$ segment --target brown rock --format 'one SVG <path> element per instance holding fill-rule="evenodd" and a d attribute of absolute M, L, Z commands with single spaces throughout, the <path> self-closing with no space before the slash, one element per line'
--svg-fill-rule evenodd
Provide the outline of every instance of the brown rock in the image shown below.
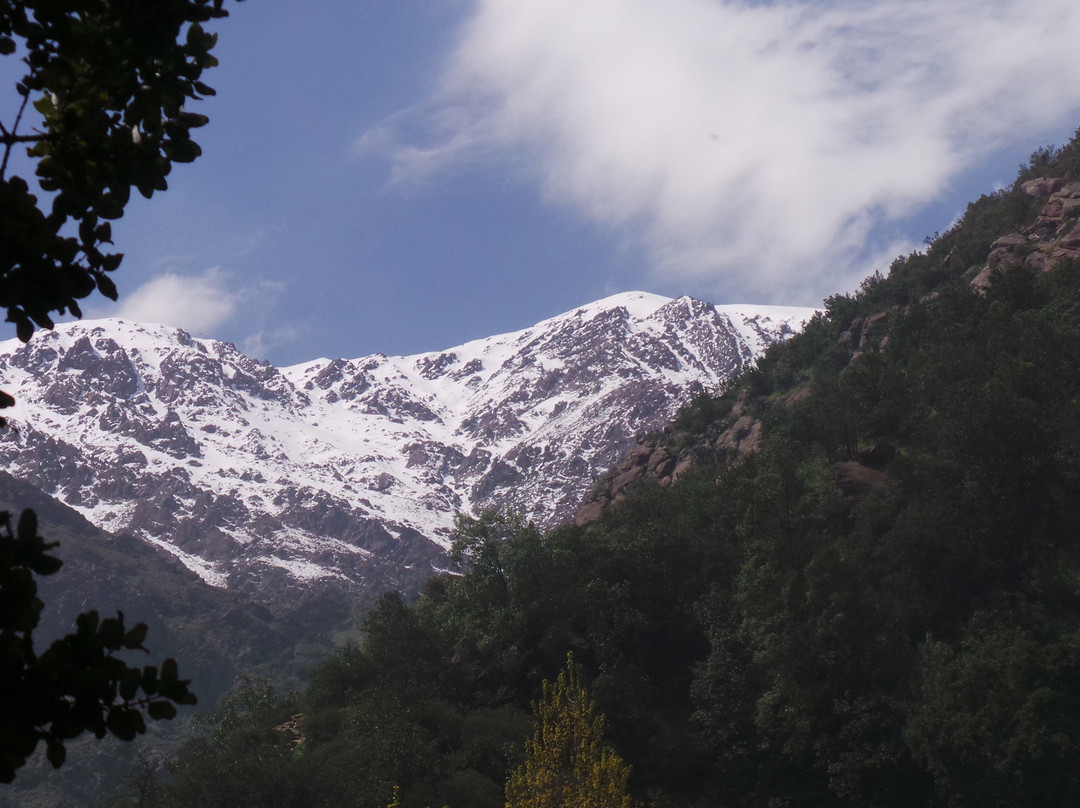
<path fill-rule="evenodd" d="M 634 482 L 644 476 L 644 469 L 640 466 L 636 466 L 619 475 L 614 479 L 611 485 L 611 490 L 613 497 L 618 496 L 624 493 L 626 488 Z"/>
<path fill-rule="evenodd" d="M 645 444 L 631 451 L 625 456 L 621 465 L 621 469 L 629 469 L 644 465 L 647 463 L 655 447 L 651 444 Z"/>
<path fill-rule="evenodd" d="M 743 414 L 747 405 L 748 397 L 748 391 L 745 389 L 740 392 L 738 399 L 731 409 L 731 415 L 736 418 L 741 417 Z"/>
<path fill-rule="evenodd" d="M 1058 242 L 1060 247 L 1071 250 L 1076 249 L 1080 249 L 1080 224 L 1073 227 L 1070 233 L 1062 238 Z"/>
<path fill-rule="evenodd" d="M 865 348 L 871 339 L 878 334 L 885 325 L 887 325 L 888 312 L 880 312 L 866 318 L 862 331 L 859 343 L 859 349 Z"/>
<path fill-rule="evenodd" d="M 811 394 L 808 383 L 794 389 L 781 398 L 777 403 L 780 407 L 787 409 L 797 405 L 809 398 Z"/>
<path fill-rule="evenodd" d="M 1066 185 L 1065 180 L 1060 178 L 1037 178 L 1023 183 L 1021 187 L 1026 194 L 1032 197 L 1048 197 Z"/>
<path fill-rule="evenodd" d="M 878 336 L 887 324 L 888 312 L 879 312 L 872 315 L 857 318 L 852 321 L 848 329 L 841 333 L 837 343 L 844 345 L 853 351 L 857 351 L 865 348 L 871 340 Z"/>
<path fill-rule="evenodd" d="M 677 462 L 674 457 L 667 455 L 660 463 L 650 471 L 656 478 L 661 479 L 668 477 L 673 471 Z"/>
<path fill-rule="evenodd" d="M 1054 262 L 1054 249 L 1049 245 L 1039 245 L 1038 249 L 1027 256 L 1025 263 L 1032 268 L 1040 272 L 1045 271 L 1051 267 Z"/>
<path fill-rule="evenodd" d="M 1040 212 L 1035 222 L 1031 226 L 1024 228 L 1025 232 L 1037 229 L 1042 229 L 1047 230 L 1055 223 L 1060 222 L 1064 214 L 1064 203 L 1066 200 L 1055 194 Z"/>
<path fill-rule="evenodd" d="M 676 481 L 689 467 L 693 465 L 693 460 L 687 458 L 677 462 L 674 468 L 670 478 L 672 482 Z"/>
<path fill-rule="evenodd" d="M 987 263 L 990 268 L 1012 268 L 1022 265 L 1024 256 L 1030 245 L 1028 237 L 1021 232 L 1014 232 L 1000 238 L 992 244 Z"/>
<path fill-rule="evenodd" d="M 755 451 L 759 448 L 762 429 L 762 425 L 760 421 L 755 421 L 751 426 L 749 431 L 738 443 L 737 450 L 740 455 L 750 453 Z"/>
<path fill-rule="evenodd" d="M 744 415 L 736 420 L 734 424 L 718 436 L 714 443 L 715 448 L 723 450 L 737 449 L 738 443 L 750 430 L 754 422 L 753 418 Z"/>
<path fill-rule="evenodd" d="M 584 527 L 597 521 L 602 516 L 606 509 L 608 503 L 605 501 L 594 501 L 582 505 L 577 511 L 574 516 L 574 524 L 580 527 Z"/>
<path fill-rule="evenodd" d="M 991 283 L 990 278 L 991 274 L 991 270 L 990 266 L 986 266 L 970 281 L 970 285 L 976 293 L 985 294 Z"/>

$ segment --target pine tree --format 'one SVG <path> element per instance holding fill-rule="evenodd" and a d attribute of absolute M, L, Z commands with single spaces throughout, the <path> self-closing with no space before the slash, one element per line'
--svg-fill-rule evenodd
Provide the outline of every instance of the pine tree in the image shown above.
<path fill-rule="evenodd" d="M 506 787 L 507 808 L 633 808 L 635 804 L 626 792 L 630 770 L 617 753 L 602 741 L 604 719 L 579 681 L 579 674 L 571 653 L 564 668 L 553 684 L 545 679 L 542 700 L 533 706 L 538 720 L 534 737 L 526 742 L 526 759 L 511 776 Z"/>

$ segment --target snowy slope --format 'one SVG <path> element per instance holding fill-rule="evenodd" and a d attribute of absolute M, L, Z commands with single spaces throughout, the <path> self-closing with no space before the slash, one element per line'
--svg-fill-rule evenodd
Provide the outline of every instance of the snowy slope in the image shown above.
<path fill-rule="evenodd" d="M 615 462 L 637 433 L 661 426 L 690 395 L 721 387 L 766 345 L 793 332 L 812 311 L 774 307 L 714 307 L 700 301 L 629 292 L 593 303 L 523 330 L 475 341 L 441 352 L 402 357 L 375 355 L 353 360 L 319 360 L 281 369 L 248 358 L 227 343 L 193 338 L 181 329 L 116 320 L 71 323 L 38 335 L 28 344 L 0 342 L 0 388 L 15 395 L 19 405 L 5 413 L 16 427 L 0 436 L 0 456 L 10 472 L 69 504 L 105 530 L 130 532 L 167 550 L 213 585 L 257 589 L 333 577 L 365 585 L 405 586 L 441 563 L 455 513 L 490 506 L 521 509 L 545 526 L 568 516 L 594 477 Z"/>

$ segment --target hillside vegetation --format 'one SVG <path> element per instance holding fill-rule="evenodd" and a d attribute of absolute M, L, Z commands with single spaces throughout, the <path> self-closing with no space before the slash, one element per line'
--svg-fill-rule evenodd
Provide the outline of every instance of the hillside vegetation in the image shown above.
<path fill-rule="evenodd" d="M 458 549 L 465 574 L 432 579 L 415 605 L 388 594 L 366 620 L 363 645 L 342 650 L 318 667 L 305 691 L 280 695 L 257 683 L 222 704 L 181 751 L 170 779 L 114 804 L 230 806 L 502 806 L 507 778 L 521 762 L 534 726 L 531 706 L 573 653 L 604 722 L 604 739 L 632 769 L 630 791 L 657 806 L 874 806 L 1055 806 L 1073 803 L 1080 787 L 1080 264 L 1069 244 L 1080 208 L 1057 191 L 1080 178 L 1080 137 L 1061 150 L 1038 151 L 1011 187 L 972 203 L 960 223 L 852 294 L 833 297 L 800 336 L 772 349 L 720 399 L 700 399 L 681 415 L 669 440 L 699 459 L 669 486 L 646 480 L 593 524 L 541 533 L 514 517 L 495 514 L 460 521 Z M 761 432 L 752 452 L 717 439 L 737 427 Z"/>

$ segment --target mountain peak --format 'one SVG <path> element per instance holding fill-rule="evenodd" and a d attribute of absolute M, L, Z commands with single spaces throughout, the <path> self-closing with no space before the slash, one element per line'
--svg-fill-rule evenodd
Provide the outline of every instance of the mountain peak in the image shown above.
<path fill-rule="evenodd" d="M 16 428 L 0 436 L 0 456 L 13 474 L 70 505 L 101 528 L 128 532 L 167 551 L 210 583 L 259 590 L 326 579 L 403 589 L 419 583 L 445 557 L 455 513 L 487 507 L 520 510 L 544 526 L 567 518 L 590 483 L 643 431 L 660 428 L 691 395 L 725 385 L 766 344 L 793 331 L 810 311 L 729 307 L 632 291 L 594 302 L 521 330 L 426 354 L 317 360 L 281 369 L 247 357 L 230 344 L 193 337 L 181 329 L 114 319 L 68 323 L 25 344 L 0 342 L 0 382 L 19 402 L 10 415 Z"/>

